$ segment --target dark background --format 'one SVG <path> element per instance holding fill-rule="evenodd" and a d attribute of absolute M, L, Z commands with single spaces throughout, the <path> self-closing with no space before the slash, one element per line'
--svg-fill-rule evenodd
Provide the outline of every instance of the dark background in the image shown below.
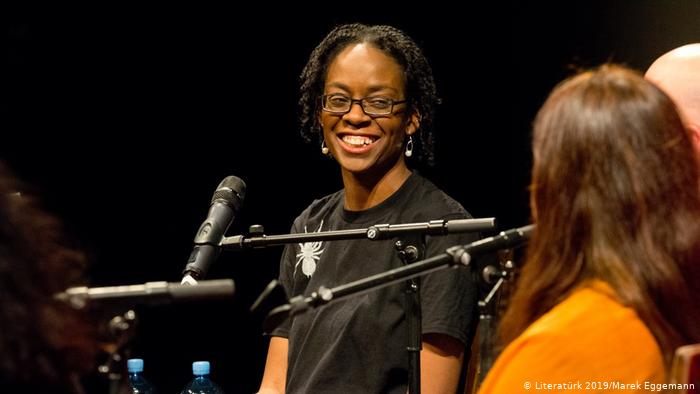
<path fill-rule="evenodd" d="M 252 224 L 263 224 L 267 234 L 287 233 L 294 218 L 314 199 L 341 188 L 338 166 L 321 156 L 318 146 L 304 144 L 296 131 L 298 76 L 312 49 L 336 23 L 357 22 L 391 24 L 402 29 L 419 42 L 431 62 L 444 103 L 438 111 L 437 166 L 423 172 L 476 217 L 498 217 L 501 230 L 528 223 L 528 200 L 530 123 L 551 88 L 578 67 L 589 67 L 611 60 L 644 71 L 658 55 L 683 44 L 700 41 L 700 1 L 629 1 L 575 1 L 564 5 L 497 2 L 456 6 L 388 4 L 381 10 L 370 4 L 348 2 L 337 12 L 312 10 L 306 5 L 285 9 L 270 5 L 249 12 L 232 6 L 186 6 L 35 8 L 18 11 L 8 23 L 1 156 L 41 196 L 46 208 L 64 219 L 68 231 L 91 256 L 90 285 L 98 286 L 179 280 L 196 230 L 206 215 L 212 193 L 224 176 L 237 175 L 248 184 L 246 200 L 228 234 L 241 234 Z M 221 255 L 208 278 L 234 278 L 237 286 L 235 300 L 137 308 L 140 321 L 131 354 L 146 359 L 146 374 L 163 393 L 177 392 L 190 378 L 191 361 L 205 359 L 212 361 L 212 376 L 228 393 L 255 391 L 262 375 L 267 343 L 261 334 L 260 319 L 246 311 L 264 287 L 277 273 L 280 248 Z"/>

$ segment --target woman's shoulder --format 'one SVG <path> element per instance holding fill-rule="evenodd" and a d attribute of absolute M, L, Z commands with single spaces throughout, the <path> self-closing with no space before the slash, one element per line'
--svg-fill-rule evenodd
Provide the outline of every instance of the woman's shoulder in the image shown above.
<path fill-rule="evenodd" d="M 314 221 L 315 218 L 322 218 L 327 217 L 329 213 L 333 212 L 342 207 L 343 197 L 343 189 L 334 193 L 325 196 L 315 200 L 302 211 L 297 217 L 294 222 L 297 228 L 301 225 Z"/>
<path fill-rule="evenodd" d="M 635 337 L 653 338 L 646 326 L 638 316 L 633 308 L 623 305 L 617 298 L 613 289 L 607 284 L 601 281 L 595 281 L 575 289 L 571 294 L 536 321 L 523 333 L 524 336 L 546 334 L 564 335 L 570 339 L 577 339 L 595 338 L 596 341 L 605 338 L 619 337 L 617 339 Z"/>
<path fill-rule="evenodd" d="M 508 345 L 498 358 L 484 384 L 480 393 L 512 392 L 527 383 L 533 383 L 554 384 L 574 382 L 613 382 L 628 384 L 643 382 L 659 383 L 664 381 L 664 365 L 660 349 L 651 333 L 632 308 L 627 307 L 618 302 L 608 286 L 604 284 L 579 288 L 526 329 L 521 335 Z"/>
<path fill-rule="evenodd" d="M 518 338 L 513 342 L 520 342 L 519 346 L 530 348 L 529 353 L 536 357 L 540 355 L 550 355 L 545 357 L 561 358 L 556 362 L 568 364 L 574 369 L 586 364 L 592 368 L 588 373 L 604 375 L 606 369 L 615 370 L 623 376 L 627 374 L 634 375 L 634 370 L 646 376 L 663 370 L 663 362 L 660 349 L 652 333 L 639 317 L 634 309 L 619 302 L 612 288 L 605 283 L 597 281 L 577 289 L 569 296 L 536 321 Z"/>
<path fill-rule="evenodd" d="M 426 217 L 430 217 L 434 219 L 447 219 L 468 218 L 472 217 L 464 207 L 459 202 L 437 186 L 431 181 L 415 172 L 409 180 L 413 183 L 409 189 L 411 194 L 409 200 L 416 204 L 418 209 L 426 211 Z"/>

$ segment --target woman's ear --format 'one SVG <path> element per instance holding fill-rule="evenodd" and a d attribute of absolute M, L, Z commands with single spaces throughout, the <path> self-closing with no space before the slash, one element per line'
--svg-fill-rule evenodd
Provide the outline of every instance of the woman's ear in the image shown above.
<path fill-rule="evenodd" d="M 686 127 L 689 131 L 691 135 L 692 141 L 693 143 L 699 158 L 700 158 L 700 125 L 690 125 Z"/>
<path fill-rule="evenodd" d="M 408 123 L 406 127 L 406 134 L 410 136 L 411 135 L 415 133 L 420 127 L 421 119 L 422 118 L 420 112 L 416 109 L 414 107 L 414 109 L 411 113 L 410 117 L 408 119 Z"/>
<path fill-rule="evenodd" d="M 319 110 L 317 110 L 316 117 L 316 119 L 319 131 L 322 133 L 323 133 L 323 127 L 322 116 L 322 112 Z"/>

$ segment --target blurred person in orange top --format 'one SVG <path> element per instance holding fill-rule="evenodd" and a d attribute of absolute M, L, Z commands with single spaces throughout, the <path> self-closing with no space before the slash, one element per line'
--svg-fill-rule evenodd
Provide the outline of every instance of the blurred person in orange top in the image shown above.
<path fill-rule="evenodd" d="M 617 65 L 605 65 L 566 80 L 555 88 L 539 112 L 534 123 L 532 183 L 530 193 L 532 216 L 537 226 L 516 289 L 499 328 L 501 341 L 506 345 L 480 389 L 481 394 L 526 392 L 537 389 L 552 392 L 588 391 L 593 389 L 649 391 L 652 384 L 664 384 L 676 346 L 700 341 L 700 305 L 692 294 L 700 285 L 700 195 L 698 186 L 699 170 L 691 141 L 691 133 L 685 128 L 672 99 L 638 73 Z"/>

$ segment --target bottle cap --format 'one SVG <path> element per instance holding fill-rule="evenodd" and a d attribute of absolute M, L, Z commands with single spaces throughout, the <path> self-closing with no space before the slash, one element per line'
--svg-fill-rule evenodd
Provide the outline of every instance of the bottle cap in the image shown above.
<path fill-rule="evenodd" d="M 128 359 L 127 362 L 127 368 L 129 373 L 131 373 L 142 372 L 144 367 L 144 360 L 142 359 Z"/>
<path fill-rule="evenodd" d="M 208 375 L 210 372 L 210 363 L 207 361 L 197 361 L 192 363 L 192 371 L 194 375 Z"/>

